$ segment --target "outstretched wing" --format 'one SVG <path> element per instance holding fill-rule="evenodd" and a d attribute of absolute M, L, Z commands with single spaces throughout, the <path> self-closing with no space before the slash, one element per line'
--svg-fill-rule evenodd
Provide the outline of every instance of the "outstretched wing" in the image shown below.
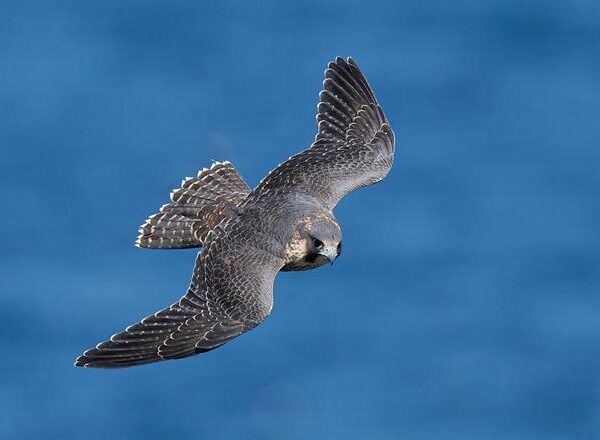
<path fill-rule="evenodd" d="M 224 227 L 219 226 L 209 234 L 205 248 L 198 255 L 190 286 L 184 296 L 177 302 L 169 307 L 143 319 L 140 323 L 128 327 L 122 332 L 114 335 L 108 340 L 87 351 L 75 361 L 75 366 L 106 368 L 127 367 L 169 359 L 181 358 L 211 350 L 253 328 L 265 319 L 271 311 L 273 296 L 273 285 L 276 274 L 283 265 L 280 259 L 270 253 L 252 246 L 242 228 L 235 225 L 226 232 Z"/>
<path fill-rule="evenodd" d="M 284 188 L 309 195 L 316 198 L 329 208 L 333 208 L 344 195 L 353 190 L 379 181 L 385 177 L 392 166 L 394 151 L 394 134 L 367 81 L 354 61 L 349 57 L 347 61 L 339 57 L 329 65 L 325 73 L 324 88 L 321 92 L 317 115 L 318 131 L 315 141 L 310 148 L 290 158 L 275 169 L 263 180 L 257 189 L 257 194 L 273 189 Z"/>

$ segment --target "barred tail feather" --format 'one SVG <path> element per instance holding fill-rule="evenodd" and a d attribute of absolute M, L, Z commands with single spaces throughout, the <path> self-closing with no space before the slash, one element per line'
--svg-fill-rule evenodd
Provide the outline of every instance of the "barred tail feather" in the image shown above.
<path fill-rule="evenodd" d="M 136 241 L 136 246 L 151 249 L 177 249 L 198 247 L 202 246 L 208 232 L 229 215 L 232 211 L 247 195 L 251 191 L 230 162 L 215 162 L 210 168 L 201 170 L 196 177 L 190 177 L 182 181 L 181 187 L 171 191 L 171 197 L 172 203 L 161 206 L 160 212 L 149 217 L 139 230 L 140 234 Z"/>

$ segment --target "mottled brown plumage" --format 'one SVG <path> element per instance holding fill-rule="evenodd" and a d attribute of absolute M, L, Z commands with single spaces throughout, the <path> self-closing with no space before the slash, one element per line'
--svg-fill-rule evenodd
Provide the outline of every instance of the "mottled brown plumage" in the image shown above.
<path fill-rule="evenodd" d="M 273 302 L 273 282 L 279 271 L 312 269 L 335 259 L 341 251 L 341 231 L 332 211 L 339 200 L 350 191 L 383 179 L 391 168 L 394 154 L 394 134 L 368 83 L 353 60 L 338 58 L 328 65 L 318 107 L 318 134 L 310 148 L 290 158 L 268 174 L 252 192 L 230 163 L 215 163 L 211 168 L 200 171 L 197 177 L 187 179 L 171 195 L 172 203 L 162 207 L 159 214 L 150 217 L 142 227 L 136 245 L 157 250 L 203 246 L 197 257 L 190 285 L 185 295 L 173 305 L 146 318 L 87 351 L 75 361 L 77 366 L 113 368 L 124 367 L 189 356 L 211 350 L 258 325 L 270 314 Z"/>

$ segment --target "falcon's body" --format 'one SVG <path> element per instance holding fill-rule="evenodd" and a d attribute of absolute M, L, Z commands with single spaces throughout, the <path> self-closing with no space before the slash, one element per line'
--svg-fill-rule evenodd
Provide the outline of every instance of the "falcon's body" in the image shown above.
<path fill-rule="evenodd" d="M 229 162 L 216 163 L 209 169 L 202 170 L 197 177 L 184 180 L 181 187 L 171 193 L 173 203 L 163 206 L 160 213 L 150 217 L 141 229 L 137 245 L 144 248 L 165 249 L 201 247 L 188 291 L 179 301 L 119 333 L 80 356 L 76 362 L 76 366 L 116 368 L 184 357 L 213 349 L 258 325 L 270 314 L 273 302 L 273 283 L 278 272 L 311 269 L 332 261 L 341 253 L 341 231 L 332 211 L 339 199 L 352 190 L 381 180 L 391 168 L 394 151 L 394 135 L 367 82 L 354 62 L 337 58 L 327 69 L 317 117 L 319 131 L 311 147 L 282 163 L 251 191 Z"/>

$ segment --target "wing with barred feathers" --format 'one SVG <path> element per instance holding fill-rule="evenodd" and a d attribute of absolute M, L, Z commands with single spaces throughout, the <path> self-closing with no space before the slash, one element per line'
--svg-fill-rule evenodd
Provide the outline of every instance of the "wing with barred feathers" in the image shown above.
<path fill-rule="evenodd" d="M 339 58 L 329 64 L 325 73 L 324 87 L 320 94 L 317 117 L 318 131 L 315 141 L 310 148 L 290 158 L 275 169 L 263 180 L 257 189 L 257 195 L 273 189 L 307 194 L 319 200 L 327 207 L 333 208 L 344 195 L 353 190 L 379 181 L 386 176 L 392 165 L 395 147 L 394 134 L 382 109 L 379 105 L 367 81 L 354 61 L 350 57 L 346 60 Z"/>
<path fill-rule="evenodd" d="M 211 350 L 255 327 L 269 315 L 272 306 L 274 278 L 284 263 L 271 253 L 254 247 L 244 228 L 234 225 L 231 229 L 219 226 L 209 234 L 206 246 L 198 255 L 191 283 L 185 295 L 173 305 L 146 318 L 87 351 L 75 361 L 75 366 L 102 368 L 120 368 L 185 357 Z"/>

